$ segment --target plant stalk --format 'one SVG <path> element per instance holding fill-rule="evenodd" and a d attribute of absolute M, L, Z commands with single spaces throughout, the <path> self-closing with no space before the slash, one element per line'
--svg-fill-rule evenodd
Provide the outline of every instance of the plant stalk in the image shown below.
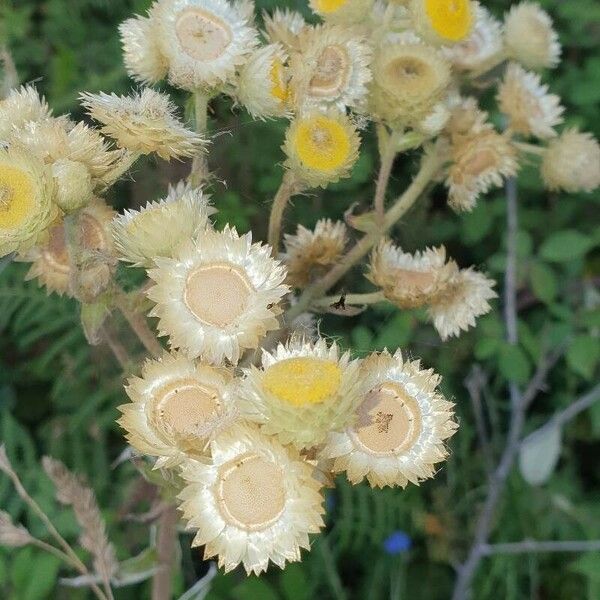
<path fill-rule="evenodd" d="M 268 229 L 268 243 L 272 249 L 272 254 L 275 258 L 279 253 L 279 248 L 281 237 L 281 232 L 284 212 L 291 197 L 294 193 L 296 189 L 296 184 L 293 176 L 290 171 L 286 171 L 272 204 Z"/>

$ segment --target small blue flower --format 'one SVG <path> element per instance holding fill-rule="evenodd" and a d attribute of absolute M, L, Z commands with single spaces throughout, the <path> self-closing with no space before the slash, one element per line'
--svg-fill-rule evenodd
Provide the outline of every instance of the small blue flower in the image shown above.
<path fill-rule="evenodd" d="M 409 550 L 412 545 L 412 541 L 410 537 L 406 532 L 398 530 L 391 533 L 383 542 L 383 547 L 386 553 L 392 555 L 400 554 Z"/>

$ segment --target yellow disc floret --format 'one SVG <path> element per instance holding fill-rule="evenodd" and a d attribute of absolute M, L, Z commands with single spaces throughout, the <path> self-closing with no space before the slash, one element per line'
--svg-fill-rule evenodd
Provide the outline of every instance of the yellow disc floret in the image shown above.
<path fill-rule="evenodd" d="M 299 357 L 278 362 L 267 369 L 264 376 L 263 383 L 266 389 L 272 394 L 281 400 L 293 405 L 317 404 L 322 402 L 336 393 L 341 383 L 341 369 L 335 362 L 312 357 Z"/>
<path fill-rule="evenodd" d="M 332 13 L 337 11 L 347 3 L 347 0 L 317 0 L 316 3 L 317 10 L 323 13 Z"/>
<path fill-rule="evenodd" d="M 289 94 L 285 76 L 285 71 L 283 63 L 277 56 L 273 61 L 270 71 L 271 83 L 271 95 L 283 103 L 287 102 Z"/>
<path fill-rule="evenodd" d="M 0 227 L 5 228 L 9 228 L 18 227 L 27 217 L 33 207 L 33 187 L 31 178 L 26 171 L 16 168 L 10 166 L 0 165 Z"/>
<path fill-rule="evenodd" d="M 473 22 L 473 9 L 471 0 L 413 0 L 411 7 L 417 31 L 429 41 L 438 45 L 458 42 L 467 38 L 472 30 Z"/>

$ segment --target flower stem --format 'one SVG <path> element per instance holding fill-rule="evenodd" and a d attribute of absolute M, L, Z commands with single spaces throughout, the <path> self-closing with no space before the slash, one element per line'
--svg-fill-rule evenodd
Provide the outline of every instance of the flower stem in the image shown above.
<path fill-rule="evenodd" d="M 210 95 L 203 91 L 198 90 L 193 94 L 194 102 L 194 116 L 196 133 L 206 134 L 208 127 L 208 104 L 210 100 Z M 209 171 L 208 167 L 207 156 L 204 149 L 200 149 L 193 160 L 188 182 L 194 187 L 198 187 L 208 179 Z"/>
<path fill-rule="evenodd" d="M 178 520 L 176 507 L 169 505 L 164 510 L 159 519 L 158 525 L 157 546 L 157 558 L 159 567 L 152 579 L 152 600 L 168 600 L 172 597 L 171 592 L 171 582 L 175 560 L 175 556 L 177 537 L 177 522 Z"/>
<path fill-rule="evenodd" d="M 275 258 L 278 255 L 281 235 L 281 231 L 284 212 L 291 197 L 296 190 L 296 185 L 293 176 L 289 170 L 284 175 L 283 179 L 273 201 L 269 220 L 268 235 L 268 242 L 272 249 L 272 253 Z"/>
<path fill-rule="evenodd" d="M 344 296 L 345 303 L 351 305 L 360 305 L 375 304 L 386 300 L 383 291 L 378 291 L 376 292 L 366 293 L 348 294 Z M 341 295 L 334 295 L 321 298 L 313 303 L 313 306 L 318 307 L 327 307 L 339 301 Z"/>
<path fill-rule="evenodd" d="M 374 201 L 374 207 L 378 224 L 382 227 L 385 217 L 385 197 L 394 161 L 397 153 L 395 147 L 395 131 L 388 135 L 387 132 L 378 129 L 380 141 L 380 155 L 381 163 L 379 173 L 376 184 L 376 189 Z"/>
<path fill-rule="evenodd" d="M 121 312 L 126 320 L 145 348 L 152 356 L 157 357 L 161 355 L 163 350 L 154 333 L 149 327 L 144 315 L 137 313 L 131 306 L 128 297 L 121 290 L 117 290 L 115 294 L 115 304 Z"/>
<path fill-rule="evenodd" d="M 321 297 L 343 277 L 349 270 L 369 252 L 372 248 L 412 206 L 422 194 L 441 167 L 442 161 L 438 153 L 434 152 L 425 155 L 420 170 L 404 193 L 400 196 L 386 213 L 381 230 L 375 230 L 363 236 L 347 254 L 341 259 L 339 263 L 317 282 L 306 288 L 296 304 L 289 308 L 286 314 L 286 320 L 289 322 L 308 309 L 314 300 Z"/>

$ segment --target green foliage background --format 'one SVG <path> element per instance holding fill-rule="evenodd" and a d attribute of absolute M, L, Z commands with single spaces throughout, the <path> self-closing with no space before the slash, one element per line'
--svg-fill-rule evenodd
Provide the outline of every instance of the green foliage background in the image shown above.
<path fill-rule="evenodd" d="M 318 538 L 303 562 L 257 580 L 237 573 L 216 577 L 209 600 L 341 598 L 340 583 L 348 598 L 380 598 L 443 599 L 449 596 L 454 575 L 452 564 L 461 559 L 470 542 L 476 509 L 485 492 L 486 475 L 464 379 L 476 363 L 486 373 L 489 385 L 485 398 L 495 454 L 502 448 L 508 415 L 507 382 L 526 383 L 542 351 L 568 340 L 568 351 L 550 374 L 546 391 L 538 397 L 527 429 L 533 429 L 588 388 L 598 374 L 600 320 L 599 195 L 548 194 L 542 188 L 534 165 L 525 165 L 519 179 L 520 213 L 519 246 L 519 347 L 506 345 L 499 300 L 475 330 L 443 345 L 419 311 L 397 311 L 381 305 L 354 318 L 324 317 L 321 329 L 361 355 L 372 350 L 399 347 L 444 375 L 443 391 L 456 401 L 461 427 L 451 443 L 452 456 L 435 479 L 416 489 L 374 491 L 364 485 L 353 488 L 340 479 L 328 499 L 328 538 Z M 88 348 L 80 329 L 77 305 L 23 282 L 24 265 L 0 265 L 0 436 L 28 488 L 66 536 L 75 541 L 78 528 L 69 513 L 55 508 L 52 486 L 39 467 L 39 456 L 50 454 L 86 476 L 99 497 L 120 559 L 128 559 L 151 544 L 146 526 L 122 521 L 127 512 L 142 512 L 148 505 L 136 497 L 138 474 L 128 463 L 110 468 L 126 445 L 114 421 L 123 398 L 120 374 L 104 347 Z M 11 48 L 22 82 L 35 81 L 57 112 L 70 111 L 81 117 L 76 98 L 80 90 L 125 92 L 133 87 L 121 65 L 117 24 L 148 6 L 149 0 L 2 0 L 0 4 L 0 40 Z M 514 470 L 498 516 L 492 541 L 515 541 L 528 537 L 540 539 L 595 539 L 600 537 L 600 475 L 596 458 L 600 449 L 600 407 L 600 403 L 565 428 L 559 465 L 547 484 L 533 488 Z M 220 223 L 230 222 L 264 240 L 267 209 L 281 178 L 283 122 L 256 123 L 225 101 L 215 103 L 211 124 L 215 138 L 209 161 L 219 180 L 213 188 Z M 490 195 L 469 215 L 456 215 L 446 208 L 443 190 L 437 188 L 401 223 L 396 236 L 407 250 L 444 242 L 461 266 L 474 265 L 491 273 L 501 284 L 504 268 L 505 199 L 501 190 Z M 600 135 L 600 55 L 600 4 L 595 0 L 542 0 L 542 4 L 554 18 L 564 46 L 564 63 L 545 77 L 567 106 L 567 122 Z M 594 599 L 600 597 L 600 554 L 583 555 L 500 556 L 483 562 L 476 579 L 474 598 Z M 58 577 L 67 575 L 54 558 L 28 548 L 10 552 L 0 548 L 0 596 L 12 600 L 86 598 L 86 592 L 58 586 Z M 367 135 L 353 177 L 325 191 L 297 199 L 287 221 L 313 225 L 319 216 L 339 217 L 354 202 L 365 208 L 372 197 L 377 159 L 372 135 Z M 148 161 L 112 191 L 110 201 L 119 208 L 141 204 L 184 174 L 185 166 Z M 207 569 L 182 535 L 182 568 L 176 587 L 181 594 Z M 39 523 L 27 512 L 4 477 L 0 479 L 0 506 L 42 536 Z M 414 541 L 411 550 L 397 557 L 386 554 L 381 542 L 394 530 L 406 531 Z M 408 184 L 417 156 L 405 155 L 395 166 L 392 186 L 398 193 Z M 148 598 L 147 583 L 117 590 L 117 599 Z M 305 1 L 257 0 L 260 9 L 286 5 L 306 12 Z M 358 269 L 343 285 L 354 292 L 370 289 Z M 499 16 L 511 5 L 505 0 L 484 3 Z"/>

